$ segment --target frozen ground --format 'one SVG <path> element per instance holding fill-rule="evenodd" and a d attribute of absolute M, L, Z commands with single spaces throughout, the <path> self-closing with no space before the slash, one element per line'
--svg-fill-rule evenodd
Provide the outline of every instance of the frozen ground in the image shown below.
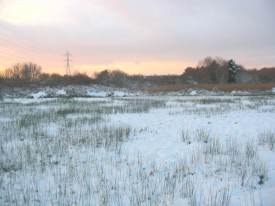
<path fill-rule="evenodd" d="M 92 85 L 83 86 L 79 85 L 74 85 L 50 87 L 20 88 L 0 88 L 0 95 L 9 98 L 25 98 L 32 99 L 55 98 L 63 98 L 68 97 L 66 98 L 79 97 L 88 97 L 95 98 L 99 97 L 103 98 L 108 97 L 115 97 L 138 96 L 140 93 L 136 90 L 132 90 L 124 88 L 116 88 L 99 85 L 92 84 Z"/>
<path fill-rule="evenodd" d="M 0 103 L 0 205 L 149 205 L 234 206 L 274 206 L 275 200 L 275 98 L 271 96 L 246 97 L 222 96 L 218 97 L 200 96 L 154 96 L 124 97 L 124 93 L 118 93 L 114 97 L 103 97 L 96 93 L 99 98 L 49 99 L 6 99 Z"/>

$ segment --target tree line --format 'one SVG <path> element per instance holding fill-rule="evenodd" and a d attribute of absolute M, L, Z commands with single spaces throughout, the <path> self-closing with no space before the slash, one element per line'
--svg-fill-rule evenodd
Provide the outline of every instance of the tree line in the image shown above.
<path fill-rule="evenodd" d="M 77 84 L 78 85 L 101 84 L 110 86 L 123 87 L 130 87 L 139 88 L 159 85 L 176 84 L 197 84 L 201 83 L 214 84 L 223 84 L 228 83 L 228 60 L 217 57 L 214 58 L 208 57 L 198 63 L 197 67 L 187 67 L 181 75 L 156 75 L 152 76 L 136 75 L 131 75 L 119 70 L 106 70 L 96 73 L 92 77 L 84 73 L 76 73 L 72 75 L 64 75 L 43 73 L 41 66 L 34 63 L 28 63 L 16 64 L 5 70 L 0 74 L 0 85 L 13 87 L 32 86 L 46 86 L 69 85 Z M 269 68 L 263 68 L 259 70 L 253 69 L 248 70 L 243 65 L 238 65 L 239 69 L 236 76 L 236 83 L 266 83 L 275 82 L 275 67 Z"/>

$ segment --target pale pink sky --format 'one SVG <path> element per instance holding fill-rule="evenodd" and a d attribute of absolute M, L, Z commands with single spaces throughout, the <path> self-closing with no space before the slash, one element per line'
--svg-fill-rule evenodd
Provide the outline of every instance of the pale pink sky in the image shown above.
<path fill-rule="evenodd" d="M 239 63 L 251 67 L 275 66 L 275 16 L 274 12 L 275 4 L 273 0 L 230 0 L 214 0 L 208 1 L 192 0 L 107 0 L 0 0 L 0 70 L 17 62 L 32 61 L 41 65 L 45 72 L 54 72 L 65 73 L 64 53 L 68 50 L 72 53 L 72 71 L 86 72 L 90 74 L 105 69 L 120 69 L 130 73 L 155 74 L 178 74 L 183 72 L 186 66 L 194 66 L 200 60 L 207 56 L 220 56 L 226 58 L 233 58 Z"/>

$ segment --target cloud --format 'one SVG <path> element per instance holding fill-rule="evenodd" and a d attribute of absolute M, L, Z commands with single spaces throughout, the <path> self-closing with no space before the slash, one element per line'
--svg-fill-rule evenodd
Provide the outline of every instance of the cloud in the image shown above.
<path fill-rule="evenodd" d="M 47 1 L 41 0 L 4 0 L 1 2 L 0 13 L 0 19 L 9 23 L 17 25 L 41 25 L 50 24 L 65 23 L 68 16 L 65 11 L 66 11 L 66 3 L 60 1 L 48 0 Z M 63 10 L 63 13 L 59 12 Z"/>
<path fill-rule="evenodd" d="M 262 66 L 268 64 L 275 64 L 275 58 L 271 54 L 275 54 L 275 30 L 274 23 L 275 15 L 272 9 L 275 5 L 274 1 L 270 0 L 259 1 L 255 0 L 232 1 L 220 0 L 205 1 L 193 0 L 174 0 L 169 2 L 165 0 L 141 0 L 137 1 L 133 0 L 69 0 L 49 1 L 35 0 L 2 0 L 0 11 L 0 24 L 5 23 L 6 27 L 0 28 L 0 32 L 5 33 L 6 37 L 10 41 L 9 47 L 19 47 L 29 58 L 34 57 L 50 67 L 62 65 L 62 53 L 67 50 L 72 51 L 74 61 L 80 65 L 108 65 L 126 62 L 183 62 L 195 62 L 209 55 L 233 58 L 245 65 L 252 66 Z M 6 26 L 13 29 L 7 31 Z M 26 13 L 27 6 L 30 11 Z M 123 65 L 132 65 L 127 63 Z M 39 55 L 41 58 L 35 57 Z"/>

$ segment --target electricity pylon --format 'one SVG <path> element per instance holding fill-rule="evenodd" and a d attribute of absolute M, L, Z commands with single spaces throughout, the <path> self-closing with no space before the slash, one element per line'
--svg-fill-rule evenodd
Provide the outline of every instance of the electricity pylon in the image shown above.
<path fill-rule="evenodd" d="M 67 51 L 65 54 L 66 58 L 65 62 L 66 60 L 66 75 L 70 76 L 71 74 L 71 56 L 72 56 L 70 52 Z"/>

